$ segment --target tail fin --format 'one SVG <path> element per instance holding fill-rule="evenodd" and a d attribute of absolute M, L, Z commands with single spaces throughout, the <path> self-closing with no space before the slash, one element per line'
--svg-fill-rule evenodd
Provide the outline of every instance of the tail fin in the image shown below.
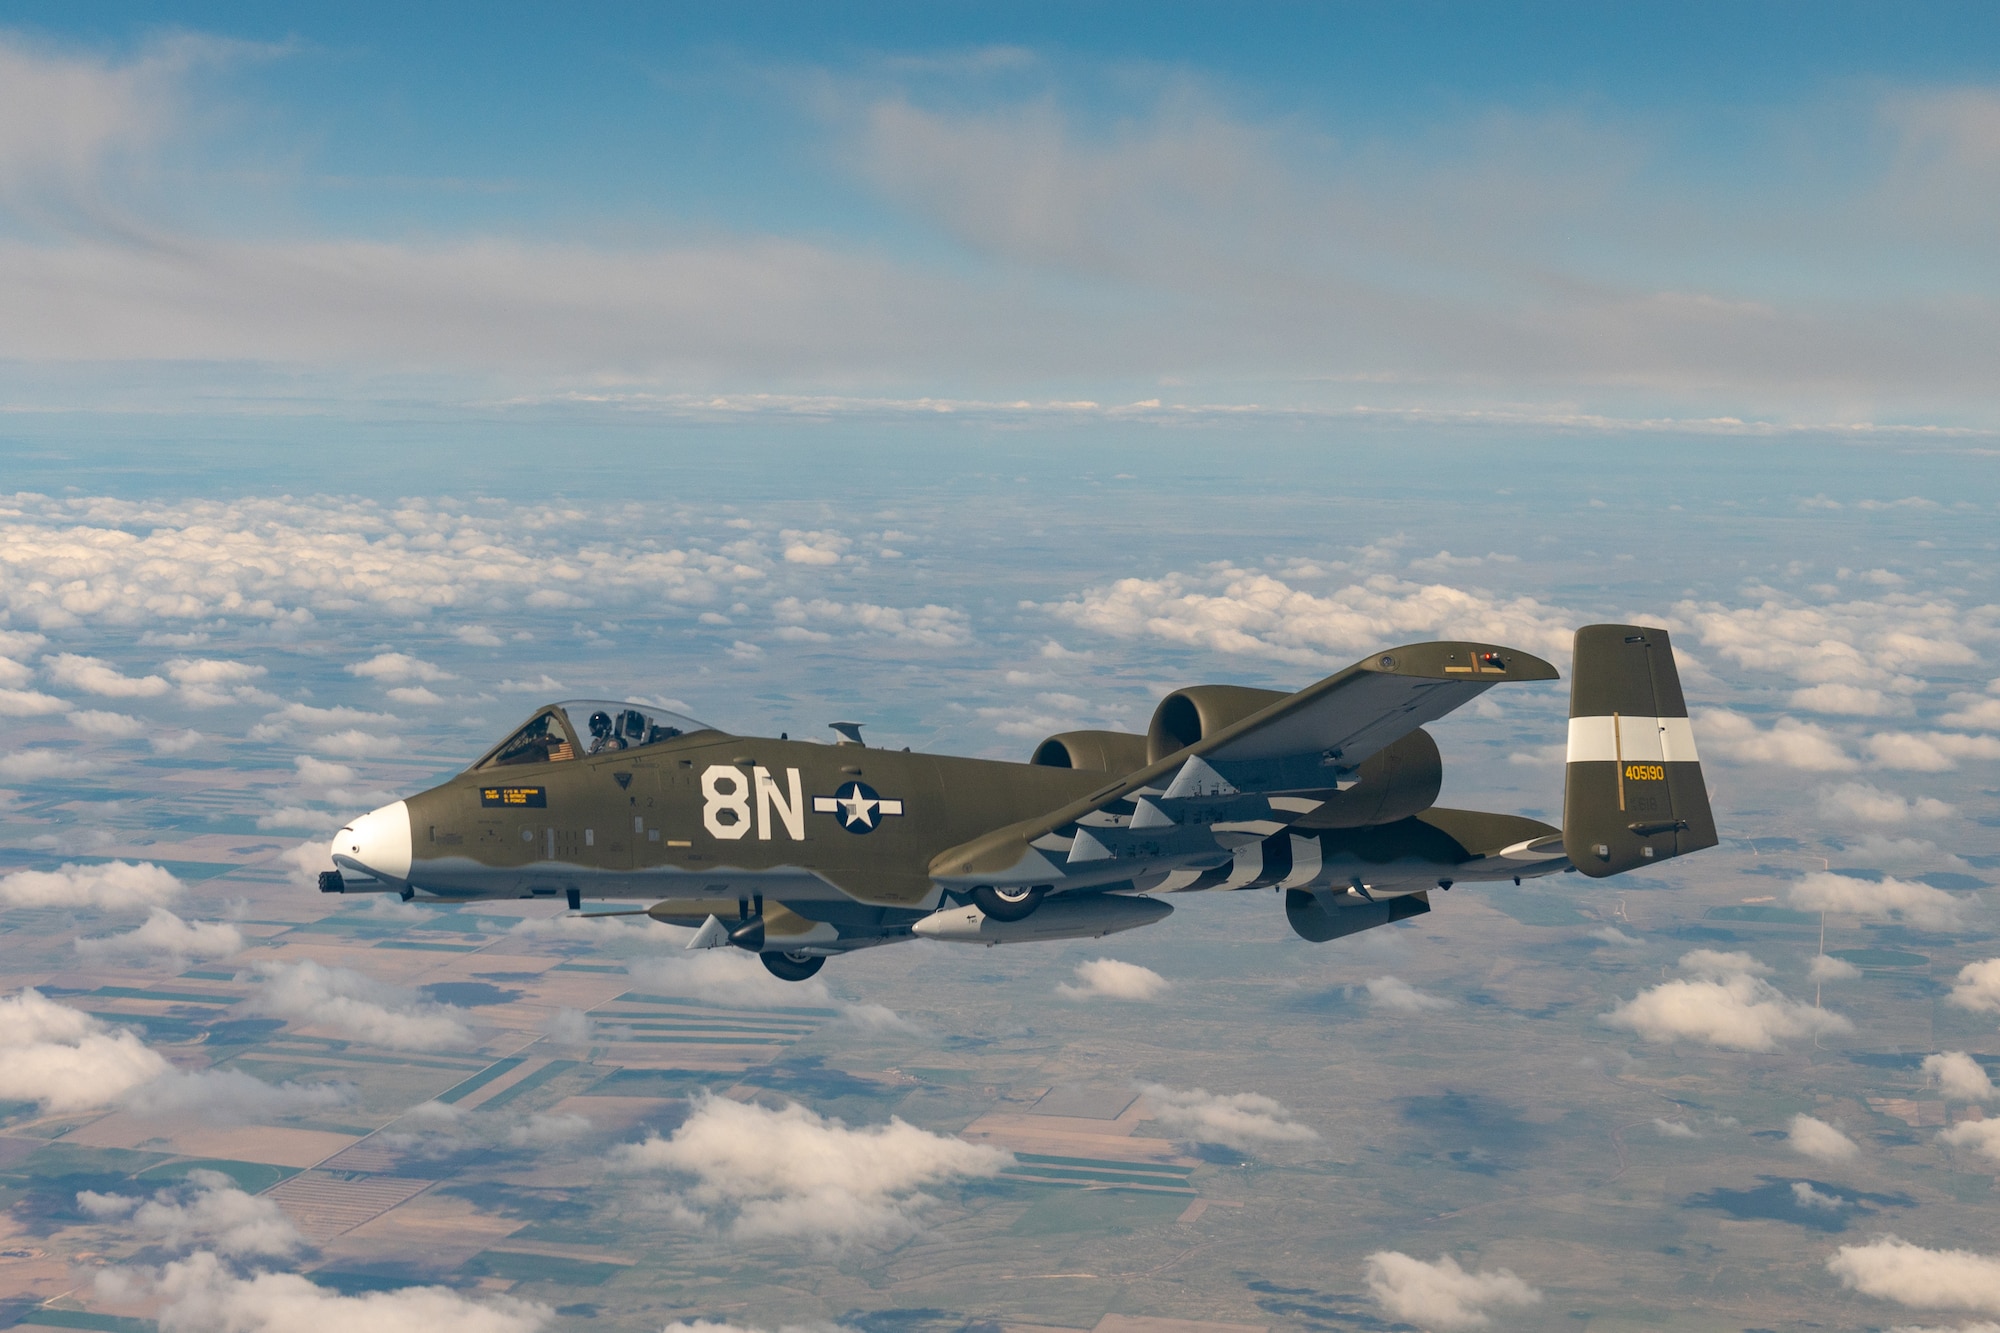
<path fill-rule="evenodd" d="M 1563 839 L 1570 862 L 1586 876 L 1602 877 L 1716 845 L 1718 840 L 1668 633 L 1660 628 L 1613 624 L 1585 626 L 1576 631 L 1568 743 Z"/>

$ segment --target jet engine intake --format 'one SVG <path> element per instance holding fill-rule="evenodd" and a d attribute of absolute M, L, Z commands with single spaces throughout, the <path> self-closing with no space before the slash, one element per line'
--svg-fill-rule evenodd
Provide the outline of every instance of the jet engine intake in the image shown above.
<path fill-rule="evenodd" d="M 1203 685 L 1180 689 L 1164 697 L 1153 714 L 1146 738 L 1147 763 L 1155 762 L 1281 700 L 1290 697 L 1286 692 L 1227 685 Z"/>
<path fill-rule="evenodd" d="M 1119 774 L 1134 772 L 1148 763 L 1148 741 L 1146 737 L 1129 733 L 1094 730 L 1061 733 L 1050 736 L 1037 746 L 1030 761 L 1032 765 Z"/>

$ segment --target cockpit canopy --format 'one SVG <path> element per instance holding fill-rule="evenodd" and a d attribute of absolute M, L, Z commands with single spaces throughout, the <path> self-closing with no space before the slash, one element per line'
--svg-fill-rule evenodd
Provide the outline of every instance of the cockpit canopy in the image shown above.
<path fill-rule="evenodd" d="M 694 732 L 714 730 L 710 725 L 650 704 L 597 700 L 570 700 L 546 706 L 476 766 L 482 768 L 569 761 L 583 755 L 594 755 L 639 748 Z"/>

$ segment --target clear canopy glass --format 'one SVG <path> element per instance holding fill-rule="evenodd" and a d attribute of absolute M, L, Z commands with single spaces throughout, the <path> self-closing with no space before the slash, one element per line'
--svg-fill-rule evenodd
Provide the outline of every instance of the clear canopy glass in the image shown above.
<path fill-rule="evenodd" d="M 499 747 L 483 767 L 492 767 L 568 761 L 583 755 L 596 755 L 647 746 L 682 735 L 715 728 L 689 717 L 651 704 L 598 700 L 569 700 L 546 707 Z"/>

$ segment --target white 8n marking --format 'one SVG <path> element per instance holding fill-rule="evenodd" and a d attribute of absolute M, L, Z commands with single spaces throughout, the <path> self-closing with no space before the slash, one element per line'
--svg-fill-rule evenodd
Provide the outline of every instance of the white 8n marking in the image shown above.
<path fill-rule="evenodd" d="M 750 783 L 739 769 L 727 765 L 713 765 L 704 770 L 701 781 L 704 798 L 703 820 L 706 830 L 716 838 L 727 840 L 742 839 L 750 830 Z M 721 816 L 724 811 L 732 812 L 734 820 L 724 823 Z"/>
<path fill-rule="evenodd" d="M 736 841 L 745 837 L 753 826 L 750 805 L 753 788 L 756 799 L 755 826 L 759 840 L 770 840 L 774 823 L 793 840 L 804 840 L 804 806 L 799 769 L 786 768 L 787 787 L 782 791 L 770 772 L 761 766 L 753 768 L 753 778 L 746 778 L 740 769 L 730 765 L 711 765 L 701 775 L 704 800 L 703 821 L 708 833 L 720 839 Z M 726 810 L 734 817 L 726 823 L 722 816 Z"/>

